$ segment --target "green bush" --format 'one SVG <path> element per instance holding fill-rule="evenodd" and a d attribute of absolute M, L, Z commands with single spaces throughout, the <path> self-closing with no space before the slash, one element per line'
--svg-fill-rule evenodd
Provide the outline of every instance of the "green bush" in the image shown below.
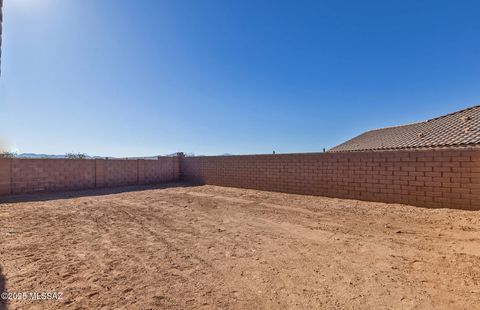
<path fill-rule="evenodd" d="M 0 152 L 0 158 L 14 158 L 18 155 L 14 152 Z"/>
<path fill-rule="evenodd" d="M 85 159 L 87 158 L 87 154 L 81 153 L 67 153 L 66 156 L 67 159 Z"/>

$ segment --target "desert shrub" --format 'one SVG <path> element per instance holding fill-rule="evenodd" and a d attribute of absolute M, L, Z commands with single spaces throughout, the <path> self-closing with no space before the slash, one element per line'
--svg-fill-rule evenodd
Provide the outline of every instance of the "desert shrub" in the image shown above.
<path fill-rule="evenodd" d="M 67 153 L 66 156 L 67 159 L 85 159 L 87 158 L 87 154 L 81 153 Z"/>
<path fill-rule="evenodd" d="M 0 152 L 0 158 L 13 158 L 17 156 L 18 155 L 14 152 Z"/>

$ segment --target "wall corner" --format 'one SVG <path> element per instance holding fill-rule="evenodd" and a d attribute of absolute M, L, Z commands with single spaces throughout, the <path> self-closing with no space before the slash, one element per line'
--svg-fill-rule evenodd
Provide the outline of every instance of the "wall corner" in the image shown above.
<path fill-rule="evenodd" d="M 176 172 L 177 180 L 181 181 L 184 179 L 183 174 L 183 163 L 185 156 L 186 155 L 182 152 L 177 152 L 176 157 Z"/>

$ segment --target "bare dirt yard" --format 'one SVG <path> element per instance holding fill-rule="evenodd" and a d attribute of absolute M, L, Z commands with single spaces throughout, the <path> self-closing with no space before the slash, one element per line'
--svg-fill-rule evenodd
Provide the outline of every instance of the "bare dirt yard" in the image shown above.
<path fill-rule="evenodd" d="M 440 209 L 425 209 L 402 205 L 366 202 L 210 186 L 190 186 L 174 184 L 166 187 L 136 187 L 120 190 L 101 190 L 39 195 L 14 198 L 0 204 L 0 288 L 8 292 L 62 292 L 62 300 L 12 300 L 0 307 L 11 309 L 110 309 L 114 308 L 133 309 L 191 308 L 200 309 L 432 309 L 480 309 L 480 212 Z"/>

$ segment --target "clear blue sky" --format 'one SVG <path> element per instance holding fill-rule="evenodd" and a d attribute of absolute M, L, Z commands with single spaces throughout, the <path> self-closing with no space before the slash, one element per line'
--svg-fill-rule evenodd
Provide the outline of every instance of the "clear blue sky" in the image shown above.
<path fill-rule="evenodd" d="M 4 0 L 2 74 L 0 81 L 0 138 L 16 151 L 59 154 L 72 151 L 105 156 L 144 156 L 184 151 L 198 154 L 312 152 L 331 147 L 368 129 L 423 120 L 480 103 L 480 1 L 263 1 L 31 0 Z"/>

